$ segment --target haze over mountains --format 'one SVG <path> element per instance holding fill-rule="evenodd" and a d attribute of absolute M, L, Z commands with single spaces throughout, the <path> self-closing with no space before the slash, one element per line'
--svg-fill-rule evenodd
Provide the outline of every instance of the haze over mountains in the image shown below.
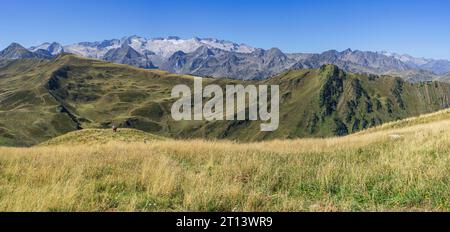
<path fill-rule="evenodd" d="M 450 61 L 419 58 L 387 52 L 371 52 L 348 49 L 344 51 L 331 50 L 319 54 L 301 53 L 284 53 L 276 47 L 266 50 L 228 41 L 207 38 L 203 39 L 198 38 L 184 39 L 176 37 L 146 39 L 138 36 L 132 36 L 119 39 L 106 40 L 97 42 L 83 42 L 64 46 L 58 43 L 46 43 L 26 49 L 15 43 L 10 46 L 0 53 L 0 59 L 37 58 L 48 58 L 59 54 L 63 52 L 76 54 L 84 57 L 98 59 L 150 69 L 156 68 L 175 73 L 202 76 L 209 76 L 219 78 L 224 77 L 245 80 L 257 80 L 266 79 L 287 70 L 295 69 L 318 68 L 325 64 L 334 64 L 346 71 L 358 73 L 398 76 L 411 82 L 436 80 L 449 81 L 446 77 L 450 71 Z"/>

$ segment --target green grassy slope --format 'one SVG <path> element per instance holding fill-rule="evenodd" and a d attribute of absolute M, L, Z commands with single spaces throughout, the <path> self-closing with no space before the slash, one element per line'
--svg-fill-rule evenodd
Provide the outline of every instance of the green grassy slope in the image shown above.
<path fill-rule="evenodd" d="M 21 146 L 38 143 L 43 140 L 48 139 L 60 134 L 78 129 L 76 125 L 67 114 L 61 113 L 61 104 L 53 98 L 45 87 L 48 78 L 54 70 L 59 69 L 59 64 L 41 60 L 30 59 L 13 61 L 0 70 L 0 145 L 17 145 Z"/>
<path fill-rule="evenodd" d="M 279 84 L 281 89 L 280 116 L 280 126 L 278 130 L 270 133 L 259 131 L 259 122 L 236 123 L 230 127 L 230 122 L 215 122 L 207 124 L 204 128 L 209 128 L 207 136 L 220 137 L 226 132 L 224 137 L 242 140 L 257 140 L 275 138 L 318 137 L 323 137 L 335 135 L 343 135 L 355 132 L 391 121 L 434 111 L 448 107 L 450 102 L 450 89 L 448 84 L 436 82 L 420 83 L 415 84 L 404 82 L 399 79 L 386 76 L 379 77 L 345 73 L 335 66 L 329 65 L 316 70 L 300 70 L 290 71 L 263 82 L 269 84 Z M 220 127 L 220 130 L 213 130 Z"/>
<path fill-rule="evenodd" d="M 213 84 L 224 86 L 228 84 L 280 84 L 280 128 L 273 132 L 260 132 L 260 121 L 186 121 L 176 122 L 171 118 L 170 108 L 175 99 L 170 99 L 170 93 L 173 86 L 181 83 L 192 85 L 193 79 L 189 76 L 172 74 L 157 70 L 146 70 L 95 60 L 80 58 L 72 55 L 64 54 L 52 61 L 32 60 L 17 60 L 0 69 L 0 145 L 15 145 L 24 146 L 36 144 L 62 134 L 82 128 L 108 128 L 114 123 L 123 127 L 134 128 L 162 136 L 178 138 L 225 138 L 243 141 L 261 140 L 274 138 L 321 137 L 336 135 L 343 135 L 386 122 L 435 111 L 448 107 L 450 103 L 450 85 L 437 82 L 411 84 L 389 77 L 369 76 L 345 73 L 335 66 L 330 65 L 314 70 L 298 70 L 286 72 L 268 80 L 246 82 L 223 79 L 204 79 L 204 85 Z"/>

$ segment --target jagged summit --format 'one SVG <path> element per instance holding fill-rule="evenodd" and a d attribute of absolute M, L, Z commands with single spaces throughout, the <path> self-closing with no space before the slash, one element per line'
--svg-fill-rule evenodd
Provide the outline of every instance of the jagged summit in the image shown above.
<path fill-rule="evenodd" d="M 142 54 L 133 49 L 132 47 L 126 44 L 121 44 L 123 45 L 119 48 L 113 49 L 108 51 L 105 55 L 103 59 L 107 61 L 135 66 L 141 68 L 156 68 L 150 60 L 146 59 L 146 57 Z"/>
<path fill-rule="evenodd" d="M 450 72 L 450 61 L 420 58 L 388 52 L 376 52 L 356 50 L 349 48 L 343 51 L 331 50 L 319 54 L 309 53 L 285 53 L 277 48 L 264 49 L 251 47 L 245 44 L 212 38 L 195 38 L 186 39 L 175 36 L 149 39 L 138 35 L 134 35 L 116 39 L 112 39 L 94 42 L 82 42 L 63 46 L 56 42 L 43 44 L 25 49 L 17 44 L 13 44 L 3 52 L 0 59 L 38 58 L 48 58 L 64 52 L 70 53 L 89 58 L 101 59 L 113 62 L 132 65 L 143 68 L 158 68 L 168 71 L 183 74 L 218 77 L 226 77 L 246 80 L 265 79 L 287 70 L 309 68 L 319 68 L 325 64 L 334 64 L 346 71 L 369 74 L 399 76 L 410 82 L 440 80 L 447 81 L 446 74 Z"/>
<path fill-rule="evenodd" d="M 44 43 L 38 46 L 34 46 L 29 48 L 30 51 L 35 52 L 39 50 L 44 50 L 48 51 L 51 55 L 56 55 L 61 53 L 64 52 L 63 46 L 60 44 L 56 42 L 51 42 L 53 43 Z"/>
<path fill-rule="evenodd" d="M 17 43 L 12 43 L 6 48 L 0 52 L 0 59 L 11 59 L 9 60 L 16 59 L 37 58 L 49 58 L 52 56 L 46 50 L 42 50 L 40 49 L 34 52 L 32 52 L 28 50 L 21 45 Z"/>

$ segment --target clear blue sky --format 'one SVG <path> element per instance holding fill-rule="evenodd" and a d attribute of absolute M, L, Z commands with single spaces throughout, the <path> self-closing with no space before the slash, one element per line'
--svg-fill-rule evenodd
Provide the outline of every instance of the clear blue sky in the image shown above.
<path fill-rule="evenodd" d="M 101 0 L 1 0 L 0 5 L 0 50 L 12 42 L 19 42 L 25 46 L 29 46 L 48 41 L 56 41 L 65 44 L 84 41 L 92 41 L 122 37 L 135 34 L 149 38 L 175 35 L 183 38 L 196 37 L 210 37 L 229 40 L 263 48 L 277 47 L 286 52 L 320 52 L 330 49 L 343 50 L 347 48 L 376 51 L 385 50 L 425 57 L 450 59 L 450 1 L 444 0 L 327 0 L 296 1 L 283 0 L 274 1 L 216 0 L 187 0 L 157 1 L 131 0 L 127 1 Z"/>

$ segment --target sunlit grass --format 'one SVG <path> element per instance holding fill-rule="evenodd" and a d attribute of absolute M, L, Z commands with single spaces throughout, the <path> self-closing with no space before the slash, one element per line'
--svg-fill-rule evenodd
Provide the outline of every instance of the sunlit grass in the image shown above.
<path fill-rule="evenodd" d="M 55 139 L 45 145 L 29 148 L 0 148 L 0 211 L 450 211 L 450 122 L 447 110 L 418 119 L 399 122 L 402 126 L 386 126 L 367 132 L 339 138 L 317 139 L 279 140 L 255 143 L 239 143 L 228 141 L 146 139 L 153 137 L 136 131 L 122 130 L 115 134 L 111 131 L 87 130 Z M 122 139 L 127 134 L 136 136 L 132 143 Z M 101 137 L 100 142 L 92 142 L 94 137 Z M 431 116 L 434 120 L 424 120 Z"/>

